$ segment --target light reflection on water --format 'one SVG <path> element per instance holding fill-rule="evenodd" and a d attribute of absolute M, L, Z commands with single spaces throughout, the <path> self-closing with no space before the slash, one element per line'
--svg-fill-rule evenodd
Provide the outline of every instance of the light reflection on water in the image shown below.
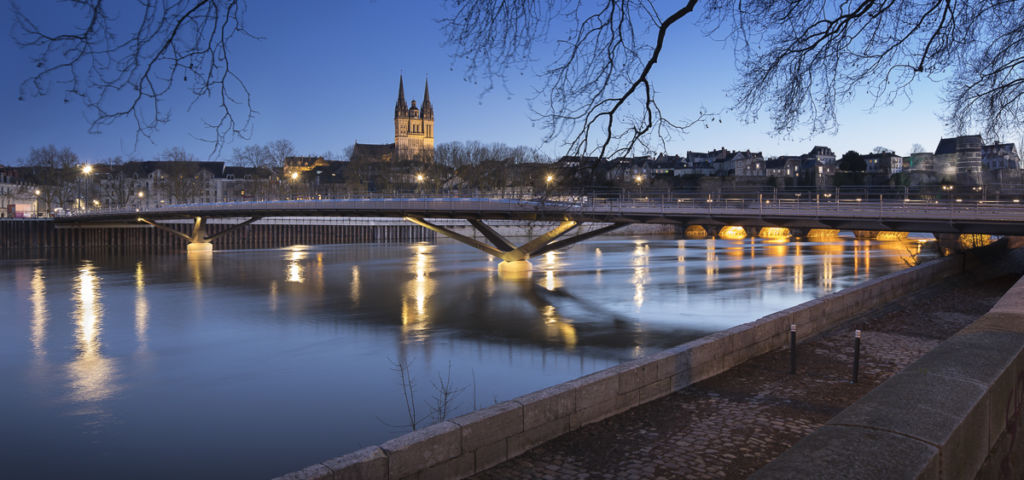
<path fill-rule="evenodd" d="M 278 250 L 218 252 L 212 255 L 97 258 L 72 262 L 40 261 L 0 263 L 0 301 L 14 312 L 0 321 L 0 379 L 11 393 L 0 397 L 0 410 L 8 413 L 4 436 L 20 443 L 0 449 L 0 464 L 38 476 L 72 475 L 78 478 L 124 476 L 144 470 L 166 478 L 196 476 L 271 477 L 396 435 L 405 413 L 393 363 L 407 362 L 418 381 L 417 401 L 424 412 L 433 394 L 430 384 L 451 363 L 455 382 L 465 388 L 454 410 L 458 414 L 548 386 L 735 325 L 900 268 L 921 251 L 921 243 L 854 240 L 823 242 L 605 237 L 533 259 L 534 273 L 522 279 L 500 279 L 495 260 L 458 244 L 299 246 Z M 251 455 L 252 451 L 274 451 L 275 455 Z"/>

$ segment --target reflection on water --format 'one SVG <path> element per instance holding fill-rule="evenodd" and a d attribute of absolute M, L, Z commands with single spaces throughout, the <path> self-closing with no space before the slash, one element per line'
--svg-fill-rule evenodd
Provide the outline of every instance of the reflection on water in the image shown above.
<path fill-rule="evenodd" d="M 45 355 L 45 351 L 46 327 L 48 319 L 48 315 L 46 303 L 46 292 L 44 271 L 42 267 L 37 267 L 33 269 L 33 276 L 31 282 L 32 324 L 31 329 L 31 339 L 34 352 L 37 358 L 42 359 Z"/>
<path fill-rule="evenodd" d="M 0 264 L 0 284 L 6 269 L 24 269 L 24 280 L 0 285 L 17 313 L 0 319 L 0 344 L 9 363 L 0 372 L 5 388 L 0 403 L 15 421 L 3 425 L 8 438 L 26 439 L 20 447 L 0 450 L 0 463 L 31 476 L 128 477 L 142 466 L 174 465 L 156 476 L 179 479 L 198 476 L 271 477 L 401 433 L 378 420 L 401 418 L 406 409 L 389 360 L 414 360 L 419 410 L 428 411 L 432 381 L 451 364 L 457 387 L 467 387 L 455 413 L 498 402 L 736 325 L 901 268 L 932 254 L 917 241 L 884 243 L 847 239 L 826 242 L 606 237 L 533 258 L 534 275 L 516 279 L 500 278 L 494 260 L 459 244 L 300 246 L 277 250 L 219 252 L 209 255 L 132 257 L 70 262 L 53 260 L 29 267 Z M 39 457 L 54 456 L 45 474 L 35 475 Z M 93 460 L 112 456 L 137 460 L 137 465 Z M 251 451 L 274 451 L 275 455 L 253 456 Z"/>
<path fill-rule="evenodd" d="M 407 282 L 401 299 L 402 305 L 401 317 L 403 338 L 407 341 L 422 341 L 427 338 L 430 327 L 430 317 L 427 306 L 427 302 L 433 291 L 435 283 L 430 277 L 430 273 L 433 263 L 431 253 L 435 247 L 434 245 L 418 244 L 412 247 L 414 252 L 410 266 L 412 279 Z"/>
<path fill-rule="evenodd" d="M 634 247 L 632 262 L 633 269 L 632 282 L 634 289 L 633 301 L 638 309 L 642 307 L 644 302 L 644 286 L 649 280 L 649 271 L 648 266 L 649 254 L 648 256 L 649 248 L 646 242 L 637 240 Z"/>
<path fill-rule="evenodd" d="M 75 402 L 90 403 L 98 402 L 107 398 L 117 390 L 113 382 L 116 372 L 116 362 L 102 354 L 101 338 L 104 312 L 101 300 L 100 278 L 95 274 L 96 266 L 86 261 L 79 269 L 74 285 L 73 296 L 75 304 L 74 318 L 76 327 L 75 334 L 77 357 L 67 365 L 71 388 L 70 398 Z"/>
<path fill-rule="evenodd" d="M 147 334 L 149 318 L 149 305 L 145 293 L 145 284 L 143 262 L 136 263 L 135 278 L 136 293 L 135 304 L 135 331 L 139 352 L 144 352 L 147 346 L 148 340 Z"/>

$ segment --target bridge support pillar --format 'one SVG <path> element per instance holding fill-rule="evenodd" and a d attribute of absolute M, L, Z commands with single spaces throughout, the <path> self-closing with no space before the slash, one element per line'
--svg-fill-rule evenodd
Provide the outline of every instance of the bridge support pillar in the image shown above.
<path fill-rule="evenodd" d="M 227 228 L 211 236 L 207 235 L 206 224 L 206 217 L 197 216 L 194 220 L 194 224 L 191 234 L 187 234 L 142 217 L 137 218 L 138 222 L 149 224 L 155 228 L 162 230 L 184 239 L 188 242 L 187 249 L 187 254 L 206 254 L 213 252 L 213 246 L 212 241 L 216 238 L 243 226 L 247 225 L 260 219 L 262 217 L 253 217 L 245 221 Z"/>
<path fill-rule="evenodd" d="M 554 250 L 568 246 L 624 226 L 624 223 L 617 223 L 557 241 L 557 239 L 580 224 L 576 221 L 567 219 L 551 230 L 517 247 L 511 242 L 482 221 L 477 219 L 469 220 L 470 224 L 489 240 L 493 245 L 462 235 L 444 227 L 433 224 L 419 217 L 407 216 L 406 220 L 470 246 L 503 260 L 498 267 L 500 273 L 513 276 L 527 274 L 532 268 L 529 258 Z"/>

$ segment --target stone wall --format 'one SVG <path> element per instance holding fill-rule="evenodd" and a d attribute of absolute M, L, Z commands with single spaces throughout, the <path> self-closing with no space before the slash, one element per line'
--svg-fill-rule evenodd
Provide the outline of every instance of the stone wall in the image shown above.
<path fill-rule="evenodd" d="M 876 388 L 751 477 L 759 479 L 822 478 L 860 478 L 995 479 L 1024 478 L 1024 281 L 1022 277 L 988 313 Z M 1021 251 L 1015 251 L 1013 257 L 1002 263 L 1020 263 Z"/>
<path fill-rule="evenodd" d="M 682 345 L 545 389 L 407 434 L 387 442 L 317 464 L 281 477 L 289 479 L 395 479 L 415 477 L 452 479 L 465 477 L 493 466 L 572 430 L 622 412 L 713 376 L 754 357 L 787 346 L 790 325 L 797 325 L 798 339 L 805 339 L 823 332 L 857 315 L 962 271 L 967 263 L 961 255 L 934 260 L 912 268 L 884 276 Z"/>

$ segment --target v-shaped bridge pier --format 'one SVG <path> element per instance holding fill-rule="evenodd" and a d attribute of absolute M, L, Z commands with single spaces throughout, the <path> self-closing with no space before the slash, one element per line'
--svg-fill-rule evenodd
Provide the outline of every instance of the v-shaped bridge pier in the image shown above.
<path fill-rule="evenodd" d="M 430 223 L 421 217 L 407 216 L 407 220 L 501 259 L 499 266 L 499 273 L 527 272 L 532 268 L 529 259 L 534 256 L 541 255 L 549 251 L 565 247 L 611 231 L 626 225 L 626 223 L 616 223 L 558 240 L 562 236 L 583 224 L 573 220 L 564 220 L 551 230 L 521 245 L 517 246 L 480 219 L 468 219 L 469 223 L 489 241 L 491 245 L 455 232 L 448 228 Z"/>

